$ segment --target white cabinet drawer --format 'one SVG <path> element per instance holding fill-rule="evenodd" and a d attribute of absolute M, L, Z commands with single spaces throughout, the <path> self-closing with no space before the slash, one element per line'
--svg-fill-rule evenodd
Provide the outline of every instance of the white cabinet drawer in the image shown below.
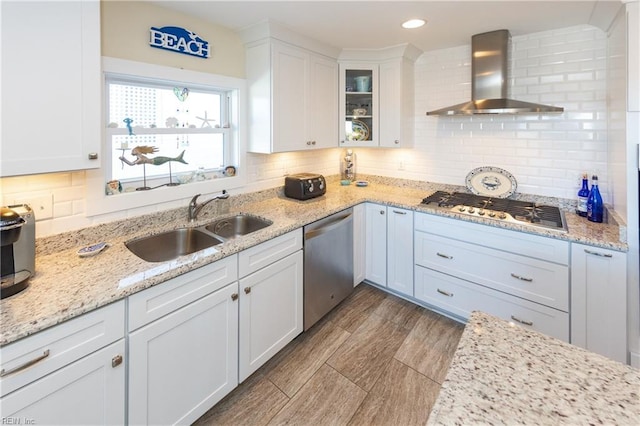
<path fill-rule="evenodd" d="M 23 425 L 120 425 L 125 424 L 125 364 L 121 363 L 114 366 L 114 357 L 125 354 L 125 339 L 120 340 L 48 375 L 2 398 L 1 403 L 3 424 Z"/>
<path fill-rule="evenodd" d="M 569 265 L 569 243 L 561 240 L 483 225 L 475 223 L 422 213 L 416 213 L 414 227 L 416 231 L 422 231 L 466 242 L 493 248 L 501 251 L 535 258 L 564 265 Z"/>
<path fill-rule="evenodd" d="M 128 311 L 129 319 L 128 330 L 132 331 L 162 317 L 227 285 L 238 279 L 237 255 L 233 255 L 194 270 L 158 285 L 129 296 L 129 307 Z"/>
<path fill-rule="evenodd" d="M 250 248 L 239 253 L 238 265 L 240 278 L 244 277 L 289 255 L 302 248 L 302 228 L 300 228 Z"/>
<path fill-rule="evenodd" d="M 567 266 L 522 256 L 459 241 L 424 232 L 415 232 L 415 260 L 416 264 L 506 293 L 567 312 L 569 308 L 569 270 Z"/>
<path fill-rule="evenodd" d="M 0 348 L 1 370 L 0 385 L 3 396 L 58 369 L 115 341 L 124 337 L 125 301 L 119 301 L 28 337 Z"/>
<path fill-rule="evenodd" d="M 569 314 L 496 291 L 425 268 L 416 265 L 415 272 L 415 297 L 420 300 L 452 314 L 467 319 L 473 310 L 477 310 L 485 312 L 520 325 L 560 339 L 569 342 Z"/>

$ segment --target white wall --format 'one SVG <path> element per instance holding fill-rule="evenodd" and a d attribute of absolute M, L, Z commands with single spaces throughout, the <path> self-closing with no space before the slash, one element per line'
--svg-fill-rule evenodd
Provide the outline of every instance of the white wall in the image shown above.
<path fill-rule="evenodd" d="M 605 202 L 610 201 L 607 153 L 606 33 L 587 25 L 512 37 L 510 96 L 516 99 L 562 106 L 566 110 L 562 115 L 514 116 L 426 117 L 426 111 L 470 100 L 471 83 L 470 45 L 428 52 L 422 55 L 416 63 L 416 140 L 414 150 L 359 150 L 360 172 L 463 185 L 467 173 L 478 166 L 494 166 L 506 169 L 515 176 L 520 192 L 574 199 L 583 172 L 598 173 Z"/>
<path fill-rule="evenodd" d="M 470 45 L 424 53 L 416 63 L 416 140 L 414 149 L 391 150 L 357 149 L 358 172 L 428 181 L 463 185 L 466 174 L 473 168 L 488 165 L 505 168 L 517 178 L 520 192 L 567 198 L 573 198 L 578 189 L 581 172 L 598 173 L 605 202 L 611 201 L 607 163 L 606 64 L 606 34 L 592 26 L 581 26 L 513 37 L 511 88 L 512 96 L 527 101 L 547 103 L 565 107 L 565 113 L 559 116 L 425 117 L 425 111 L 470 100 Z M 54 219 L 38 222 L 37 236 L 49 235 L 112 219 L 145 213 L 149 210 L 125 211 L 116 216 L 87 218 L 84 213 L 84 172 L 4 178 L 0 182 L 4 204 L 16 197 L 53 195 Z M 328 175 L 338 173 L 341 150 L 337 148 L 319 151 L 265 155 L 251 154 L 247 156 L 248 184 L 242 191 L 249 191 L 282 185 L 284 174 L 306 171 Z M 172 205 L 152 207 L 156 209 L 177 207 Z"/>

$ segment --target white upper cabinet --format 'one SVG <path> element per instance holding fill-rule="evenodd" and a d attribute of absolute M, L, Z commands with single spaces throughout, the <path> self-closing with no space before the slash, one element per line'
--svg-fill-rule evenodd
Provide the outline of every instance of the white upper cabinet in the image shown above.
<path fill-rule="evenodd" d="M 400 58 L 395 60 L 379 64 L 379 96 L 380 130 L 379 147 L 413 147 L 414 131 L 414 81 L 413 62 L 405 58 Z"/>
<path fill-rule="evenodd" d="M 48 2 L 16 2 L 1 3 L 1 45 L 2 55 L 1 78 L 2 93 L 1 140 L 1 176 L 9 176 L 86 169 L 99 167 L 101 109 L 100 54 L 100 7 L 98 1 Z"/>
<path fill-rule="evenodd" d="M 338 139 L 338 65 L 336 60 L 324 51 L 313 50 L 313 43 L 308 43 L 294 35 L 273 31 L 272 25 L 256 34 L 250 31 L 244 34 L 245 40 L 250 40 L 246 46 L 246 64 L 248 87 L 248 110 L 249 132 L 248 150 L 252 152 L 269 153 L 295 151 L 336 147 Z"/>
<path fill-rule="evenodd" d="M 343 50 L 340 56 L 340 145 L 348 147 L 400 147 L 405 148 L 413 146 L 414 132 L 414 63 L 421 53 L 420 49 L 408 44 L 377 50 Z"/>

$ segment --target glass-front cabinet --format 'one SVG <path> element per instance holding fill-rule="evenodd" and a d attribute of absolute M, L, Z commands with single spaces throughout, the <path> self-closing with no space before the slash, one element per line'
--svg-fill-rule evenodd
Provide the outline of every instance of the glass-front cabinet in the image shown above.
<path fill-rule="evenodd" d="M 379 127 L 378 104 L 378 65 L 366 65 L 340 64 L 340 114 L 341 118 L 340 135 L 340 145 L 352 147 L 369 147 L 378 146 L 379 137 L 378 132 Z"/>
<path fill-rule="evenodd" d="M 351 147 L 411 148 L 414 144 L 415 106 L 414 63 L 423 52 L 409 43 L 376 50 L 344 49 L 338 59 L 340 66 L 340 147 Z"/>

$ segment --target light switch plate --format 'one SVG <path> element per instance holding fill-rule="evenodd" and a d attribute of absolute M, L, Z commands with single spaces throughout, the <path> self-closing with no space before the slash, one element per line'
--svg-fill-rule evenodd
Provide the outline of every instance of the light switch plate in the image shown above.
<path fill-rule="evenodd" d="M 35 215 L 36 221 L 53 218 L 53 195 L 44 195 L 46 196 L 23 198 L 16 198 L 13 204 L 28 204 L 33 210 Z"/>

